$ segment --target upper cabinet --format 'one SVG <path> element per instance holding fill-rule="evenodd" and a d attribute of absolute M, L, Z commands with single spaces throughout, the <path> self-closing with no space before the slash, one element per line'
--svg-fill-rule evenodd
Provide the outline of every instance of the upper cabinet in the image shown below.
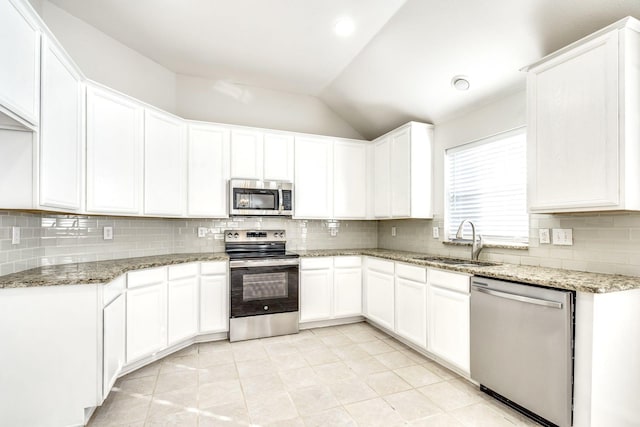
<path fill-rule="evenodd" d="M 42 73 L 39 160 L 39 205 L 48 209 L 60 209 L 68 211 L 78 211 L 83 209 L 82 190 L 83 184 L 84 126 L 84 111 L 83 86 L 79 73 L 61 50 L 47 39 L 43 39 L 42 50 Z"/>
<path fill-rule="evenodd" d="M 144 164 L 144 215 L 180 216 L 184 214 L 185 207 L 186 157 L 186 126 L 184 121 L 168 114 L 146 109 L 145 113 Z"/>
<path fill-rule="evenodd" d="M 35 20 L 31 18 L 25 6 L 18 1 L 12 0 L 0 0 L 0 50 L 3 64 L 0 68 L 0 112 L 5 114 L 22 124 L 37 126 L 39 113 L 40 65 L 40 32 Z"/>
<path fill-rule="evenodd" d="M 333 147 L 331 138 L 296 137 L 295 144 L 295 168 L 294 201 L 294 217 L 311 219 L 315 218 L 322 219 L 332 218 L 333 210 L 333 199 L 332 195 L 333 185 Z"/>
<path fill-rule="evenodd" d="M 640 135 L 640 93 L 637 88 L 640 81 L 640 22 L 628 17 L 553 54 L 527 68 L 528 136 L 528 153 L 529 209 L 533 212 L 559 212 L 629 210 L 640 210 L 640 151 L 636 148 Z"/>
<path fill-rule="evenodd" d="M 367 214 L 366 191 L 367 187 L 366 176 L 367 142 L 344 140 L 336 140 L 333 144 L 333 218 L 340 219 L 365 219 Z"/>
<path fill-rule="evenodd" d="M 374 201 L 374 218 L 432 218 L 431 197 L 433 125 L 411 122 L 381 137 L 374 141 L 374 164 L 373 171 L 374 189 L 373 193 Z"/>
<path fill-rule="evenodd" d="M 125 214 L 138 214 L 141 210 L 142 168 L 143 162 L 143 107 L 124 96 L 110 91 L 89 86 L 87 92 L 87 211 L 94 213 Z"/>
<path fill-rule="evenodd" d="M 264 132 L 251 129 L 231 129 L 231 178 L 240 178 L 260 180 L 274 180 L 293 181 L 293 151 L 294 137 L 289 134 L 268 131 Z"/>
<path fill-rule="evenodd" d="M 187 215 L 193 217 L 224 217 L 228 216 L 227 189 L 227 184 L 229 177 L 229 154 L 230 130 L 225 127 L 194 123 L 189 125 L 187 151 L 188 163 L 187 168 L 188 172 L 187 195 Z"/>

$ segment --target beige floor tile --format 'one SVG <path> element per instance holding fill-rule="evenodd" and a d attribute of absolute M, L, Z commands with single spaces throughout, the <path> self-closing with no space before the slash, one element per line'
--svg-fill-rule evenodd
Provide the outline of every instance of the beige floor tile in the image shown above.
<path fill-rule="evenodd" d="M 413 387 L 393 372 L 391 371 L 386 371 L 386 372 L 371 374 L 366 377 L 366 384 L 381 396 L 392 394 L 411 389 Z"/>
<path fill-rule="evenodd" d="M 166 373 L 161 372 L 158 377 L 155 389 L 155 393 L 159 393 L 177 390 L 183 388 L 197 386 L 198 382 L 198 372 L 195 370 L 191 370 L 187 371 L 182 371 Z"/>
<path fill-rule="evenodd" d="M 488 404 L 484 402 L 479 403 L 450 411 L 449 414 L 451 415 L 467 427 L 513 427 L 518 424 L 515 418 L 493 408 Z"/>
<path fill-rule="evenodd" d="M 356 422 L 359 426 L 368 427 L 391 427 L 400 426 L 404 424 L 403 418 L 385 401 L 381 398 L 377 398 L 347 405 L 345 407 L 349 414 Z"/>
<path fill-rule="evenodd" d="M 113 390 L 120 391 L 127 393 L 136 393 L 144 395 L 151 395 L 154 391 L 156 383 L 157 376 L 147 376 L 134 378 L 130 378 L 127 376 L 120 379 L 115 383 Z"/>
<path fill-rule="evenodd" d="M 370 399 L 378 397 L 377 393 L 363 381 L 359 379 L 355 379 L 347 381 L 331 384 L 329 386 L 337 400 L 343 405 Z"/>
<path fill-rule="evenodd" d="M 227 364 L 234 363 L 235 359 L 231 350 L 221 350 L 217 351 L 212 351 L 208 352 L 200 353 L 198 359 L 198 368 L 204 368 L 212 366 L 217 366 Z"/>
<path fill-rule="evenodd" d="M 325 349 L 318 349 L 317 351 L 307 352 L 303 353 L 303 356 L 309 365 L 312 366 L 321 365 L 329 363 L 336 362 L 340 360 L 338 356 L 333 352 L 327 348 Z"/>
<path fill-rule="evenodd" d="M 190 387 L 162 393 L 157 393 L 153 395 L 151 403 L 147 417 L 147 421 L 152 421 L 156 423 L 160 423 L 164 420 L 170 420 L 174 421 L 183 419 L 187 422 L 191 422 L 193 417 L 185 416 L 188 414 L 195 415 L 195 421 L 197 425 L 198 390 L 196 384 Z"/>
<path fill-rule="evenodd" d="M 339 329 L 335 327 L 323 327 L 321 328 L 317 328 L 310 330 L 312 331 L 314 335 L 322 337 L 334 335 L 340 335 L 341 333 Z"/>
<path fill-rule="evenodd" d="M 318 385 L 322 383 L 322 382 L 312 367 L 306 367 L 295 369 L 278 372 L 281 380 L 287 390 L 291 390 Z"/>
<path fill-rule="evenodd" d="M 343 334 L 339 334 L 326 336 L 321 337 L 322 342 L 329 347 L 337 347 L 354 344 L 354 342 L 349 338 Z"/>
<path fill-rule="evenodd" d="M 230 352 L 232 343 L 227 340 L 220 340 L 222 341 L 217 341 L 201 343 L 198 344 L 198 350 L 199 354 L 211 352 L 222 351 L 226 350 Z"/>
<path fill-rule="evenodd" d="M 417 389 L 435 403 L 437 405 L 446 411 L 449 411 L 476 403 L 480 402 L 483 400 L 481 396 L 469 393 L 460 386 L 457 387 L 450 382 L 454 380 L 437 383 L 425 386 Z"/>
<path fill-rule="evenodd" d="M 251 360 L 236 362 L 239 377 L 242 378 L 253 376 L 262 375 L 270 373 L 275 373 L 276 369 L 271 360 L 272 359 L 260 359 L 256 360 Z"/>
<path fill-rule="evenodd" d="M 422 354 L 417 352 L 410 348 L 406 348 L 406 349 L 400 351 L 416 363 L 420 364 L 431 361 L 432 360 Z"/>
<path fill-rule="evenodd" d="M 440 365 L 434 361 L 427 360 L 422 364 L 426 367 L 433 372 L 434 372 L 440 376 L 444 379 L 448 380 L 461 377 L 459 375 L 451 370 Z"/>
<path fill-rule="evenodd" d="M 371 357 L 370 355 L 357 344 L 353 344 L 344 346 L 332 348 L 333 353 L 337 355 L 341 360 L 358 360 L 365 359 Z"/>
<path fill-rule="evenodd" d="M 277 371 L 281 371 L 306 367 L 310 367 L 307 361 L 299 351 L 295 353 L 289 354 L 276 356 L 272 356 L 271 359 L 273 365 Z"/>
<path fill-rule="evenodd" d="M 194 355 L 198 353 L 198 344 L 193 344 L 173 353 L 165 358 L 167 360 L 173 358 L 179 358 L 190 355 Z"/>
<path fill-rule="evenodd" d="M 261 347 L 252 348 L 248 347 L 246 349 L 234 347 L 232 347 L 232 351 L 236 362 L 259 360 L 268 358 L 268 354 L 265 349 Z"/>
<path fill-rule="evenodd" d="M 427 398 L 427 397 L 415 390 L 408 390 L 406 391 L 389 395 L 383 397 L 386 402 L 407 421 L 412 421 L 442 412 L 442 410 Z"/>
<path fill-rule="evenodd" d="M 265 427 L 305 427 L 305 425 L 303 419 L 299 417 L 278 421 L 271 423 L 265 425 Z M 254 427 L 254 425 L 250 426 Z"/>
<path fill-rule="evenodd" d="M 330 384 L 338 382 L 355 378 L 356 376 L 352 370 L 343 362 L 336 362 L 312 367 L 322 382 L 326 384 Z"/>
<path fill-rule="evenodd" d="M 356 332 L 345 332 L 344 334 L 349 338 L 355 343 L 362 343 L 366 342 L 377 341 L 378 337 L 372 332 L 366 331 L 358 331 Z"/>
<path fill-rule="evenodd" d="M 262 393 L 279 392 L 286 392 L 283 382 L 277 373 L 270 373 L 262 375 L 248 377 L 240 379 L 244 395 L 251 397 Z"/>
<path fill-rule="evenodd" d="M 390 352 L 395 351 L 393 348 L 381 340 L 377 339 L 375 341 L 371 341 L 359 343 L 358 346 L 366 352 L 371 355 L 376 355 Z"/>
<path fill-rule="evenodd" d="M 243 401 L 214 406 L 206 409 L 202 409 L 198 412 L 199 416 L 199 427 L 247 427 L 251 423 L 247 409 L 243 399 Z"/>
<path fill-rule="evenodd" d="M 269 393 L 260 395 L 254 398 L 247 397 L 246 402 L 250 417 L 253 423 L 262 425 L 292 419 L 298 417 L 298 413 L 288 393 L 283 392 L 281 393 Z"/>
<path fill-rule="evenodd" d="M 93 416 L 91 426 L 121 425 L 127 423 L 132 423 L 145 420 L 147 415 L 151 400 L 151 396 L 144 396 L 138 395 L 132 396 L 119 393 L 121 394 L 114 394 L 113 398 L 110 396 L 107 402 Z"/>
<path fill-rule="evenodd" d="M 389 345 L 396 350 L 401 351 L 406 351 L 409 347 L 393 338 L 386 336 L 388 337 L 382 338 L 381 339 L 381 340 Z"/>
<path fill-rule="evenodd" d="M 403 353 L 399 351 L 391 351 L 393 352 L 384 353 L 374 356 L 375 358 L 390 369 L 396 369 L 413 365 L 417 364 Z"/>
<path fill-rule="evenodd" d="M 435 415 L 425 418 L 413 421 L 408 424 L 409 426 L 414 427 L 466 427 L 450 415 L 446 413 L 440 413 Z"/>
<path fill-rule="evenodd" d="M 316 414 L 303 417 L 305 427 L 358 427 L 356 423 L 346 410 L 341 407 L 337 407 Z"/>
<path fill-rule="evenodd" d="M 126 378 L 129 379 L 137 378 L 147 376 L 157 376 L 160 370 L 163 360 L 160 360 L 148 365 L 134 371 L 126 375 Z"/>
<path fill-rule="evenodd" d="M 309 415 L 339 406 L 339 403 L 328 386 L 322 385 L 318 385 L 291 391 L 289 393 L 298 411 L 301 416 Z"/>
<path fill-rule="evenodd" d="M 199 354 L 190 354 L 185 356 L 166 359 L 161 365 L 160 374 L 178 372 L 193 371 L 198 369 Z"/>
<path fill-rule="evenodd" d="M 203 384 L 222 381 L 238 379 L 238 374 L 235 363 L 229 363 L 231 364 L 220 365 L 204 368 L 198 369 L 198 376 L 199 384 Z"/>
<path fill-rule="evenodd" d="M 306 336 L 298 340 L 292 342 L 293 344 L 299 351 L 304 353 L 312 351 L 316 351 L 320 349 L 325 349 L 327 348 L 319 336 L 312 335 L 310 336 Z"/>
<path fill-rule="evenodd" d="M 244 393 L 243 395 L 241 384 L 239 380 L 230 380 L 226 381 L 223 381 L 205 384 L 200 384 L 198 388 L 198 408 L 209 408 L 215 406 L 240 402 L 244 402 L 245 398 Z"/>
<path fill-rule="evenodd" d="M 395 368 L 394 372 L 414 387 L 419 387 L 444 381 L 444 379 L 430 370 L 426 367 L 421 365 L 415 365 L 396 369 Z"/>
<path fill-rule="evenodd" d="M 298 349 L 294 344 L 289 341 L 281 341 L 279 342 L 271 342 L 264 345 L 265 349 L 270 357 L 273 358 L 280 356 L 287 355 L 295 353 L 298 353 Z"/>
<path fill-rule="evenodd" d="M 168 414 L 158 418 L 148 418 L 144 425 L 147 427 L 198 427 L 198 413 L 188 411 L 184 411 Z"/>
<path fill-rule="evenodd" d="M 365 376 L 369 374 L 390 370 L 376 359 L 372 357 L 369 357 L 365 359 L 349 360 L 345 360 L 344 363 L 353 371 L 360 376 Z"/>

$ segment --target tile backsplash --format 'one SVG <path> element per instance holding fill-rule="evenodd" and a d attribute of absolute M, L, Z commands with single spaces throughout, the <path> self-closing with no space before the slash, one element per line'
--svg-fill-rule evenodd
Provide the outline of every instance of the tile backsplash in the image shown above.
<path fill-rule="evenodd" d="M 264 229 L 284 229 L 287 233 L 287 249 L 300 249 L 369 248 L 377 246 L 377 223 L 373 221 L 342 221 L 296 220 L 281 218 L 237 218 L 217 220 L 116 217 L 23 212 L 0 210 L 0 276 L 40 266 L 174 253 L 207 252 L 224 252 L 223 230 L 228 229 L 259 228 Z M 14 225 L 20 227 L 21 242 L 14 246 L 11 241 L 11 230 Z M 113 227 L 113 240 L 103 240 L 103 229 L 106 225 Z M 207 227 L 207 235 L 203 238 L 197 238 L 197 227 Z M 332 229 L 338 229 L 336 236 L 332 236 Z"/>

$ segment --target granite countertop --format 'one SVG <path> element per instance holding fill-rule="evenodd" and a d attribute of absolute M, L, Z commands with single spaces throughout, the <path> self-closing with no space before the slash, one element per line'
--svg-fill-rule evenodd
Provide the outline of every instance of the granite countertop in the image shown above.
<path fill-rule="evenodd" d="M 305 250 L 293 251 L 304 257 L 339 256 L 370 256 L 428 267 L 433 267 L 467 274 L 563 289 L 592 293 L 604 293 L 636 289 L 640 289 L 640 277 L 582 272 L 578 271 L 509 264 L 498 264 L 487 266 L 450 265 L 435 261 L 414 259 L 430 254 L 382 249 L 330 249 L 328 250 Z M 119 276 L 129 271 L 183 263 L 209 261 L 225 261 L 229 259 L 225 252 L 209 253 L 174 254 L 50 266 L 41 267 L 0 277 L 0 288 L 24 288 L 29 287 L 108 283 Z"/>
<path fill-rule="evenodd" d="M 323 250 L 295 251 L 302 256 L 308 257 L 360 255 L 371 256 L 429 267 L 434 267 L 479 276 L 562 289 L 578 291 L 589 293 L 605 293 L 635 289 L 640 289 L 640 277 L 611 274 L 592 273 L 570 270 L 511 264 L 498 264 L 487 266 L 459 266 L 424 260 L 416 260 L 415 257 L 425 256 L 429 254 L 381 249 L 332 249 Z"/>
<path fill-rule="evenodd" d="M 45 266 L 3 276 L 0 276 L 0 288 L 21 288 L 43 286 L 75 285 L 84 284 L 104 284 L 129 271 L 183 263 L 207 261 L 225 261 L 229 259 L 226 253 L 201 253 L 175 254 L 141 257 L 110 260 L 102 261 Z"/>

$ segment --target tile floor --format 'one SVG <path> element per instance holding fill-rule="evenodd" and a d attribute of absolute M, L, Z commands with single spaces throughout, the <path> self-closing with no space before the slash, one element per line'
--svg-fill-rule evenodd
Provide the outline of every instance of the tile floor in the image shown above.
<path fill-rule="evenodd" d="M 233 343 L 227 341 L 196 344 L 120 378 L 102 407 L 97 409 L 88 426 L 256 426 L 367 426 L 475 427 L 488 426 L 495 427 L 532 426 L 536 424 L 482 393 L 470 383 L 366 323 L 305 330 L 299 334 Z"/>

